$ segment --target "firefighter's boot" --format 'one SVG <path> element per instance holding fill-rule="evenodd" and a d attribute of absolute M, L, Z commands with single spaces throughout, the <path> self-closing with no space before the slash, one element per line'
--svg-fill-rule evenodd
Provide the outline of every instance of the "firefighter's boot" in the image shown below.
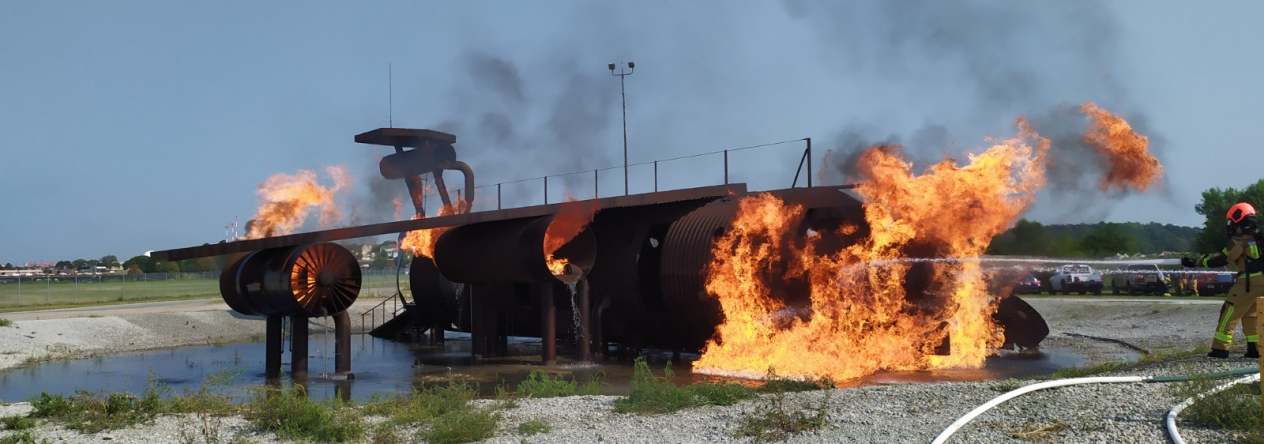
<path fill-rule="evenodd" d="M 1256 342 L 1247 342 L 1247 349 L 1244 355 L 1244 358 L 1253 358 L 1258 359 L 1260 355 L 1259 354 Z"/>
<path fill-rule="evenodd" d="M 1207 354 L 1208 357 L 1213 358 L 1228 358 L 1230 353 L 1226 350 L 1216 349 L 1212 349 L 1210 353 Z"/>

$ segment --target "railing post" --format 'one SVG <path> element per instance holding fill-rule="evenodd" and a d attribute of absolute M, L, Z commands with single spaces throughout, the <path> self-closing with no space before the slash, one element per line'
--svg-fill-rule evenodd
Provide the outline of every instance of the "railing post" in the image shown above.
<path fill-rule="evenodd" d="M 811 138 L 809 137 L 805 138 L 807 145 L 806 152 L 807 160 L 806 158 L 807 166 L 807 185 L 809 188 L 812 187 L 812 169 Z"/>
<path fill-rule="evenodd" d="M 595 168 L 594 173 L 594 199 L 599 198 L 599 170 Z"/>
<path fill-rule="evenodd" d="M 657 182 L 658 176 L 658 162 L 656 159 L 653 163 L 654 173 L 654 191 L 658 193 L 658 186 Z"/>
<path fill-rule="evenodd" d="M 502 207 L 501 200 L 501 183 L 497 183 L 497 208 L 499 211 Z"/>
<path fill-rule="evenodd" d="M 547 192 L 548 194 L 548 176 L 544 176 L 543 178 L 544 188 L 544 204 L 548 205 L 547 204 L 548 202 L 547 198 L 548 198 Z"/>
<path fill-rule="evenodd" d="M 724 154 L 724 183 L 725 185 L 729 184 L 729 180 L 728 157 L 728 150 L 726 149 L 723 154 Z"/>

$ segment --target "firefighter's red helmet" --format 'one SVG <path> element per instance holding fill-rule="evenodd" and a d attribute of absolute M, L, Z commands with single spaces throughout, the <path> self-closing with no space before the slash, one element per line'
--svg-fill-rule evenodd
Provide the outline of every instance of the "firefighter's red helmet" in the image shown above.
<path fill-rule="evenodd" d="M 1256 211 L 1251 204 L 1245 202 L 1241 202 L 1232 206 L 1228 211 L 1226 217 L 1233 225 L 1241 222 L 1248 216 L 1252 216 L 1256 214 Z"/>

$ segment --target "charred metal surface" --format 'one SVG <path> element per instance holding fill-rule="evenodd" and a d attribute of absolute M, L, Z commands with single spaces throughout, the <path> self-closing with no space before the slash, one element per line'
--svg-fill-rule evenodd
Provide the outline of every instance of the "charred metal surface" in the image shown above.
<path fill-rule="evenodd" d="M 1015 346 L 1023 348 L 1035 348 L 1049 335 L 1049 329 L 1047 323 L 1039 313 L 1024 300 L 1015 296 L 1007 296 L 1001 300 L 997 311 L 993 317 L 1004 329 L 1004 343 L 1003 348 L 1011 348 Z"/>
<path fill-rule="evenodd" d="M 664 343 L 670 338 L 662 337 L 659 332 L 669 331 L 659 277 L 661 246 L 670 225 L 686 214 L 724 195 L 652 205 L 603 209 L 596 214 L 590 226 L 596 235 L 597 258 L 587 278 L 592 307 L 592 340 L 599 353 L 604 351 L 603 344 L 607 341 L 638 343 Z"/>
<path fill-rule="evenodd" d="M 444 164 L 456 161 L 456 153 L 453 147 L 447 144 L 423 147 L 388 155 L 382 158 L 379 164 L 379 171 L 384 178 L 394 180 L 403 179 L 411 175 L 418 175 L 430 173 L 438 169 Z"/>
<path fill-rule="evenodd" d="M 354 256 L 344 248 L 336 244 L 322 243 L 312 245 L 264 250 L 244 255 L 222 271 L 220 282 L 221 294 L 228 305 L 240 313 L 250 315 L 324 317 L 344 311 L 358 298 L 361 281 L 361 270 Z"/>
<path fill-rule="evenodd" d="M 456 282 L 473 283 L 507 282 L 514 283 L 534 282 L 545 283 L 555 283 L 559 280 L 548 268 L 544 246 L 546 233 L 554 218 L 550 216 L 537 217 L 466 225 L 453 228 L 443 233 L 435 243 L 435 263 L 442 275 Z M 595 243 L 591 230 L 584 230 L 557 250 L 556 255 L 574 266 L 587 270 L 592 266 L 595 256 Z"/>
<path fill-rule="evenodd" d="M 162 261 L 176 261 L 193 258 L 230 255 L 268 249 L 404 232 L 421 229 L 453 226 L 484 222 L 542 216 L 559 213 L 560 203 L 535 206 L 475 212 L 470 213 L 334 229 L 257 239 L 243 240 L 152 252 L 151 259 Z M 745 193 L 745 184 L 722 185 L 598 199 L 599 206 L 604 209 L 657 204 L 703 198 Z"/>

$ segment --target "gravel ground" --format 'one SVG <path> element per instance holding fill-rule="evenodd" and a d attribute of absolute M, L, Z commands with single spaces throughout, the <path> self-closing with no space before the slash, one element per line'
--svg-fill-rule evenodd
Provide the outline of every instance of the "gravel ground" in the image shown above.
<path fill-rule="evenodd" d="M 1169 442 L 1162 423 L 1167 410 L 1179 402 L 1170 383 L 1085 384 L 1031 393 L 1005 403 L 987 412 L 957 432 L 949 442 L 1025 443 L 1034 442 L 1100 443 Z M 788 442 L 845 442 L 864 443 L 929 442 L 960 416 L 999 395 L 1032 382 L 1014 380 L 968 383 L 891 384 L 791 394 L 786 399 L 787 410 L 812 408 L 826 402 L 827 424 L 815 433 L 792 437 Z M 613 412 L 614 396 L 596 396 L 519 400 L 516 407 L 502 410 L 501 428 L 490 443 L 559 443 L 592 442 L 633 443 L 750 442 L 732 437 L 744 414 L 773 402 L 768 396 L 729 407 L 703 407 L 660 416 L 625 415 Z M 31 359 L 98 354 L 187 345 L 248 340 L 264 332 L 261 320 L 238 317 L 221 310 L 191 312 L 138 314 L 64 319 L 16 321 L 12 327 L 0 328 L 0 368 L 10 368 Z M 1218 302 L 1181 298 L 1153 301 L 1118 299 L 1048 299 L 1028 299 L 1050 324 L 1051 333 L 1044 346 L 1068 347 L 1087 356 L 1089 365 L 1131 357 L 1129 346 L 1085 336 L 1112 339 L 1151 351 L 1184 350 L 1207 345 L 1219 307 Z M 193 415 L 169 415 L 130 429 L 87 435 L 43 423 L 34 436 L 54 442 L 148 443 L 153 442 L 227 442 L 236 437 L 259 443 L 278 442 L 274 436 L 255 431 L 239 417 L 211 420 Z M 1241 358 L 1214 360 L 1202 357 L 1184 357 L 1155 362 L 1127 372 L 1131 375 L 1189 374 L 1257 366 L 1256 361 Z M 1184 439 L 1193 443 L 1218 443 L 1232 440 L 1227 432 L 1182 426 Z M 529 420 L 544 420 L 552 426 L 552 432 L 530 436 L 519 436 L 516 425 Z M 31 409 L 28 403 L 0 404 L 0 417 L 24 414 Z M 203 432 L 211 431 L 216 439 L 207 439 Z M 0 431 L 0 439 L 12 432 Z"/>

